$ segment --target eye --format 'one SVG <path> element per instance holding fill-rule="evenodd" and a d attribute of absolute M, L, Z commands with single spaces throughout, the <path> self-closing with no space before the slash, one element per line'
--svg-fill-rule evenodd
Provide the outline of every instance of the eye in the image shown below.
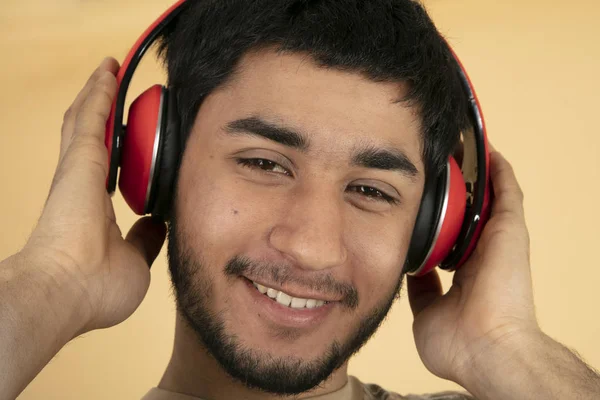
<path fill-rule="evenodd" d="M 291 176 L 290 172 L 279 164 L 273 161 L 267 159 L 259 158 L 236 158 L 237 163 L 251 169 L 260 170 L 267 172 L 281 174 Z"/>
<path fill-rule="evenodd" d="M 357 186 L 352 186 L 347 189 L 350 191 L 355 192 L 365 197 L 370 201 L 384 201 L 391 204 L 397 204 L 399 201 L 393 197 L 376 188 L 370 186 L 362 185 L 355 185 Z"/>

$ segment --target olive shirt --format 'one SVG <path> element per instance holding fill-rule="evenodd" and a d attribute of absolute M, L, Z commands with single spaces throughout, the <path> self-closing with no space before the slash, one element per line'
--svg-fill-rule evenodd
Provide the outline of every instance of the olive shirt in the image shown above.
<path fill-rule="evenodd" d="M 375 384 L 365 384 L 361 382 L 353 376 L 349 376 L 348 382 L 340 389 L 334 392 L 323 395 L 309 398 L 312 400 L 476 400 L 466 392 L 446 392 L 418 395 L 401 395 L 387 391 Z M 172 392 L 157 388 L 154 388 L 144 396 L 141 400 L 202 400 L 200 398 Z"/>

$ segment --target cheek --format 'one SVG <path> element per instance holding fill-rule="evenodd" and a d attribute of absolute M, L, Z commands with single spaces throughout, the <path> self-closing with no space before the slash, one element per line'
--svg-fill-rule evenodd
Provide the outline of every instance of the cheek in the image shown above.
<path fill-rule="evenodd" d="M 402 211 L 398 216 L 376 223 L 354 224 L 354 228 L 350 231 L 351 235 L 352 250 L 350 254 L 352 261 L 352 269 L 353 273 L 352 280 L 359 293 L 363 305 L 370 308 L 380 303 L 384 297 L 388 296 L 398 283 L 407 253 L 417 211 L 417 207 L 412 207 Z"/>
<path fill-rule="evenodd" d="M 273 203 L 247 182 L 238 178 L 226 168 L 208 157 L 208 162 L 196 161 L 182 164 L 178 196 L 178 208 L 179 218 L 189 240 L 189 246 L 202 253 L 203 259 L 222 266 L 235 255 L 247 254 L 266 238 L 273 215 Z M 216 171 L 210 173 L 194 171 Z"/>
<path fill-rule="evenodd" d="M 229 185 L 220 184 L 216 176 L 208 174 L 197 174 L 181 185 L 179 207 L 180 218 L 185 226 L 188 237 L 193 238 L 194 242 L 188 243 L 196 249 L 201 248 L 204 257 L 212 257 L 225 242 L 233 249 L 245 237 L 252 222 L 248 219 L 251 215 L 247 210 L 241 198 L 236 195 L 234 188 Z"/>

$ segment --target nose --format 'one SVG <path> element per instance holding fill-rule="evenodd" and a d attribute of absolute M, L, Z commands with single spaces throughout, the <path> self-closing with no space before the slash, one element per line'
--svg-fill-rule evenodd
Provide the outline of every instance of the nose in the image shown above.
<path fill-rule="evenodd" d="M 314 270 L 320 270 L 334 267 L 343 264 L 347 258 L 347 250 L 344 243 L 343 232 L 344 227 L 343 212 L 344 200 L 332 190 L 321 190 L 317 189 L 295 194 L 292 199 L 285 213 L 272 229 L 269 236 L 270 245 L 293 261 L 299 268 Z"/>

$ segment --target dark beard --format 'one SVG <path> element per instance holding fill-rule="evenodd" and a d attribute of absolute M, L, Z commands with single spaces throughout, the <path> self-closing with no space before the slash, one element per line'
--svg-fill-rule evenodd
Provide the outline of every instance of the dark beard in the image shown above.
<path fill-rule="evenodd" d="M 356 329 L 343 344 L 334 340 L 324 354 L 315 360 L 307 361 L 299 357 L 272 357 L 243 346 L 237 336 L 226 331 L 222 314 L 209 312 L 209 306 L 213 285 L 205 270 L 206 266 L 192 254 L 189 248 L 180 241 L 176 218 L 172 214 L 169 226 L 168 239 L 168 250 L 169 268 L 175 293 L 178 311 L 191 329 L 196 332 L 201 345 L 207 350 L 208 354 L 215 358 L 229 375 L 249 388 L 280 395 L 288 395 L 299 394 L 314 388 L 321 383 L 363 346 L 378 328 L 388 313 L 395 299 L 399 296 L 404 274 L 402 273 L 395 288 L 387 298 L 366 317 L 359 322 Z M 224 268 L 223 273 L 230 276 L 256 266 L 242 257 L 235 257 Z M 329 284 L 335 289 L 346 294 L 341 304 L 351 310 L 358 306 L 358 298 L 355 291 L 342 285 Z M 288 332 L 290 338 L 294 337 L 294 332 Z"/>

